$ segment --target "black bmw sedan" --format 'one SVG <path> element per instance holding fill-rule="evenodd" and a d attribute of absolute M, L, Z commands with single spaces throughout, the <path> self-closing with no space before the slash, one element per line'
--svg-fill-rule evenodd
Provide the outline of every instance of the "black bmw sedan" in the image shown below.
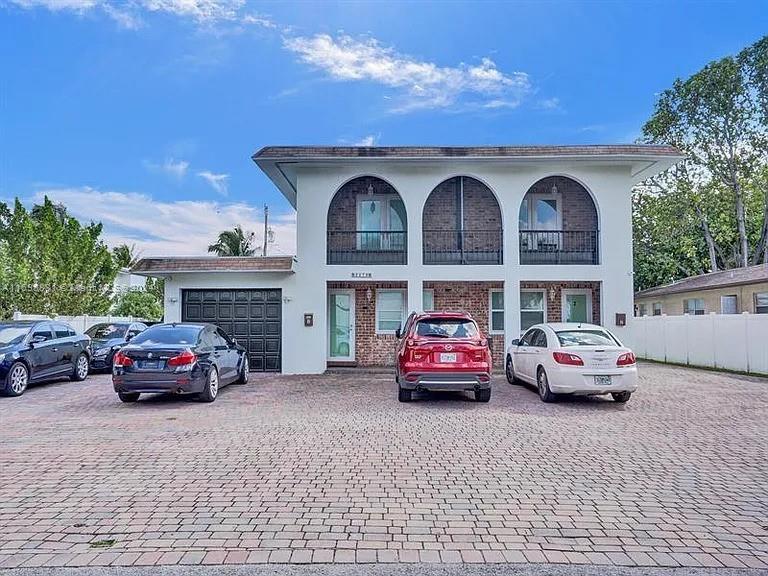
<path fill-rule="evenodd" d="M 156 324 L 136 336 L 116 353 L 113 360 L 113 386 L 122 402 L 136 402 L 142 393 L 192 394 L 204 402 L 214 402 L 221 387 L 234 382 L 247 383 L 249 367 L 247 352 L 221 329 L 211 324 L 187 323 Z"/>
<path fill-rule="evenodd" d="M 10 396 L 19 396 L 24 393 L 29 384 L 68 376 L 73 380 L 83 380 L 87 377 L 89 370 L 90 339 L 87 335 L 77 334 L 70 325 L 57 321 L 15 321 L 0 323 L 0 392 Z"/>
<path fill-rule="evenodd" d="M 100 323 L 92 326 L 85 332 L 91 339 L 91 346 L 92 350 L 91 365 L 91 370 L 107 370 L 111 371 L 113 358 L 117 351 L 134 337 L 147 329 L 146 325 L 140 322 L 115 322 L 113 323 Z"/>

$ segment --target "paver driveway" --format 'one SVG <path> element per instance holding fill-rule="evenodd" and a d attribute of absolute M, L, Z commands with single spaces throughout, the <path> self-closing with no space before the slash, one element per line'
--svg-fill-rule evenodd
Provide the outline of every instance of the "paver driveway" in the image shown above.
<path fill-rule="evenodd" d="M 523 562 L 756 567 L 768 567 L 768 381 L 657 365 L 641 366 L 641 391 L 625 407 L 604 399 L 569 399 L 556 404 L 541 404 L 533 390 L 496 379 L 490 405 L 448 395 L 404 405 L 397 402 L 395 384 L 386 375 L 331 375 L 316 377 L 264 377 L 224 389 L 214 405 L 163 397 L 149 397 L 134 405 L 120 404 L 104 374 L 80 383 L 62 382 L 32 388 L 20 399 L 0 398 L 2 445 L 0 465 L 0 567 L 55 565 L 304 562 Z"/>

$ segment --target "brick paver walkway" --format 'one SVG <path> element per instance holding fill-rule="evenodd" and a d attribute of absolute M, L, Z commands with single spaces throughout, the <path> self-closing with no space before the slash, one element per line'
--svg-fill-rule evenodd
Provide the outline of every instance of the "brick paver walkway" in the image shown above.
<path fill-rule="evenodd" d="M 768 567 L 768 381 L 657 365 L 641 366 L 642 389 L 625 407 L 604 399 L 570 399 L 549 405 L 540 402 L 534 391 L 496 378 L 490 405 L 448 395 L 404 405 L 397 402 L 394 382 L 382 375 L 258 378 L 247 385 L 226 387 L 214 404 L 151 396 L 134 405 L 120 404 L 104 374 L 80 383 L 64 382 L 34 387 L 19 399 L 0 398 L 0 567 L 110 565 L 367 562 L 525 562 L 657 566 Z"/>

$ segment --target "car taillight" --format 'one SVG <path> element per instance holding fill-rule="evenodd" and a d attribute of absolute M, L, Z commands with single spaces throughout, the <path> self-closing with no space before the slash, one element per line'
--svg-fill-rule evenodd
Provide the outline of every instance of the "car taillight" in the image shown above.
<path fill-rule="evenodd" d="M 574 354 L 569 353 L 565 352 L 553 352 L 553 357 L 555 361 L 559 364 L 575 366 L 583 366 L 584 364 L 582 358 Z"/>
<path fill-rule="evenodd" d="M 185 351 L 178 355 L 168 359 L 167 364 L 170 367 L 190 366 L 194 364 L 197 360 L 196 355 L 189 350 L 185 350 Z"/>
<path fill-rule="evenodd" d="M 117 352 L 113 359 L 113 366 L 118 367 L 127 367 L 133 365 L 133 360 L 121 352 Z"/>
<path fill-rule="evenodd" d="M 486 358 L 487 343 L 486 346 L 482 347 L 478 349 L 472 349 L 472 357 L 474 361 L 481 362 L 485 360 Z"/>
<path fill-rule="evenodd" d="M 636 357 L 633 352 L 628 352 L 621 355 L 617 360 L 616 366 L 625 366 L 634 365 L 636 362 Z"/>

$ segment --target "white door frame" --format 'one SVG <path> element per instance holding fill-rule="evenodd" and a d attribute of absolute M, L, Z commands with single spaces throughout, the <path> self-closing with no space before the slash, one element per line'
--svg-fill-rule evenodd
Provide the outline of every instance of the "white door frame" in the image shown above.
<path fill-rule="evenodd" d="M 355 289 L 328 289 L 326 312 L 327 310 L 327 330 L 326 337 L 327 341 L 326 354 L 328 361 L 345 362 L 355 361 L 355 341 L 356 337 L 355 328 L 356 323 L 355 306 Z M 331 344 L 330 331 L 332 327 L 330 322 L 331 316 L 330 312 L 331 298 L 332 294 L 347 294 L 350 299 L 350 352 L 349 357 L 331 356 L 330 351 Z"/>
<path fill-rule="evenodd" d="M 577 295 L 582 294 L 586 295 L 587 311 L 587 323 L 593 323 L 593 312 L 592 289 L 572 289 L 564 288 L 561 292 L 561 318 L 562 322 L 567 322 L 567 295 Z"/>

